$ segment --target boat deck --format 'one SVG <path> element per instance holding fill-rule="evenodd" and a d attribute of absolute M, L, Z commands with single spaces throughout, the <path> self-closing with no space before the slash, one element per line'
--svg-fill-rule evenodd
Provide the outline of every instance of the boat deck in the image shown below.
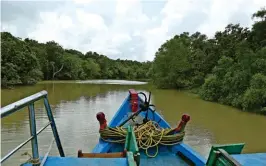
<path fill-rule="evenodd" d="M 240 154 L 230 155 L 235 159 L 243 166 L 252 166 L 250 165 L 259 166 L 266 166 L 266 153 L 255 153 L 251 154 Z"/>
<path fill-rule="evenodd" d="M 128 165 L 127 158 L 88 158 L 66 157 L 48 157 L 45 164 L 46 165 L 52 166 L 57 165 L 80 166 L 90 166 L 88 165 L 102 166 L 106 165 L 110 166 L 114 166 L 119 165 L 124 166 Z M 178 164 L 180 166 L 186 166 L 190 165 L 188 164 L 177 155 L 174 154 L 169 152 L 160 152 L 156 158 L 148 158 L 145 154 L 141 155 L 140 166 L 148 165 L 157 166 L 161 166 L 166 164 L 166 162 L 168 166 L 174 166 Z M 243 166 L 249 166 L 253 165 L 260 166 L 265 166 L 266 164 L 266 153 L 256 153 L 252 154 L 242 154 L 230 155 L 235 159 Z M 26 163 L 28 164 L 23 164 L 23 166 L 32 166 L 32 164 Z M 140 152 L 143 153 L 145 152 Z"/>
<path fill-rule="evenodd" d="M 58 165 L 67 166 L 119 166 L 117 165 L 126 166 L 128 165 L 127 158 L 88 158 L 67 157 L 48 157 L 44 165 L 45 166 L 60 166 Z M 32 166 L 32 164 L 28 163 L 26 164 L 22 165 L 24 166 Z"/>
<path fill-rule="evenodd" d="M 45 165 L 50 166 L 64 165 L 71 166 L 88 166 L 92 165 L 97 166 L 118 166 L 116 165 L 126 166 L 128 165 L 127 158 L 87 158 L 67 157 L 48 157 L 45 163 Z M 140 166 L 144 166 L 148 165 L 153 166 L 160 166 L 165 165 L 166 162 L 168 166 L 177 166 L 175 165 L 183 166 L 187 166 L 189 165 L 178 156 L 173 154 L 174 153 L 164 152 L 165 153 L 160 152 L 156 158 L 149 158 L 144 155 L 141 155 Z M 33 165 L 29 163 L 22 165 L 25 166 L 31 166 Z"/>
<path fill-rule="evenodd" d="M 191 165 L 184 160 L 178 155 L 175 153 L 181 153 L 188 158 L 197 166 L 204 166 L 206 162 L 206 159 L 202 157 L 197 153 L 191 149 L 188 145 L 181 143 L 183 144 L 176 145 L 172 147 L 166 146 L 159 146 L 158 151 L 159 151 L 158 155 L 154 158 L 150 158 L 146 156 L 145 151 L 140 149 L 140 166 L 161 166 L 163 165 L 172 166 L 176 165 L 181 166 L 186 166 Z M 46 161 L 45 166 L 65 165 L 70 166 L 87 166 L 91 165 L 98 166 L 110 166 L 117 165 L 126 166 L 130 164 L 129 160 L 134 161 L 129 158 L 89 158 L 67 157 L 53 157 L 49 156 Z M 240 154 L 230 155 L 234 158 L 243 166 L 266 166 L 266 153 L 255 153 L 253 154 Z M 99 139 L 99 143 L 95 147 L 92 152 L 95 153 L 104 153 L 123 152 L 125 147 L 124 144 L 117 144 L 109 143 Z M 110 122 L 110 127 L 115 127 L 119 125 L 123 121 L 129 117 L 133 113 L 129 111 L 129 103 L 127 98 L 119 110 Z M 166 128 L 171 126 L 158 114 L 148 113 L 148 118 L 158 122 L 161 127 Z M 137 117 L 134 121 L 128 121 L 124 126 L 126 127 L 128 124 L 133 123 L 142 122 L 144 116 L 145 116 L 144 112 L 140 113 L 141 117 Z M 153 148 L 149 149 L 149 154 L 150 152 L 152 156 L 156 151 L 154 146 Z M 33 164 L 23 164 L 23 166 L 30 166 Z"/>
<path fill-rule="evenodd" d="M 157 154 L 159 155 L 154 158 L 149 158 L 145 155 L 147 154 L 141 154 L 140 165 L 141 166 L 161 166 L 165 165 L 170 166 L 188 166 L 189 164 L 187 163 L 177 155 L 173 154 L 175 153 L 168 152 L 164 151 L 166 152 L 160 152 Z M 142 151 L 141 153 L 143 153 Z"/>

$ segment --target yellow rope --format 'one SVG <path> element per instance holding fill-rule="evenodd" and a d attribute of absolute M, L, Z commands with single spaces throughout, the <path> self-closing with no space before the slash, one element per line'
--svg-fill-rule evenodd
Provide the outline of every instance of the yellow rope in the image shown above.
<path fill-rule="evenodd" d="M 28 155 L 30 157 L 26 162 L 26 163 L 30 163 L 29 162 L 33 164 L 33 165 L 37 165 L 40 164 L 40 159 L 39 158 L 35 159 L 33 159 L 31 155 L 27 152 L 25 152 L 21 155 L 23 156 L 24 155 Z"/>
<path fill-rule="evenodd" d="M 184 131 L 179 133 L 168 135 L 168 134 L 174 130 L 170 128 L 166 129 L 161 129 L 155 126 L 156 122 L 152 121 L 148 121 L 148 122 L 139 126 L 134 126 L 133 128 L 139 148 L 143 149 L 146 151 L 146 155 L 150 157 L 154 157 L 157 156 L 158 152 L 158 146 L 159 144 L 164 145 L 173 145 L 177 144 L 181 142 L 185 134 L 185 132 Z M 126 138 L 127 133 L 127 129 L 122 127 L 118 127 L 112 128 L 107 127 L 106 129 L 102 130 L 100 130 L 100 135 L 103 140 L 108 142 L 117 143 L 124 143 Z M 148 148 L 156 147 L 156 152 L 153 156 L 148 153 Z"/>

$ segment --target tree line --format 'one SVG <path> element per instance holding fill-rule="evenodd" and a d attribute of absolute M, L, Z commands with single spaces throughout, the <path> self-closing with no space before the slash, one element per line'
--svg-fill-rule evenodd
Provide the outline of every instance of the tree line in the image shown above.
<path fill-rule="evenodd" d="M 197 32 L 191 35 L 187 32 L 177 35 L 163 43 L 156 53 L 155 58 L 153 62 L 140 62 L 128 60 L 113 60 L 104 55 L 89 51 L 85 54 L 73 49 L 65 49 L 57 43 L 53 41 L 43 43 L 27 38 L 23 40 L 14 36 L 7 32 L 1 32 L 1 83 L 2 87 L 6 87 L 21 84 L 25 85 L 34 84 L 41 80 L 56 80 L 113 79 L 151 79 L 154 84 L 159 88 L 189 89 L 198 94 L 203 100 L 218 102 L 224 104 L 233 106 L 244 110 L 257 112 L 266 114 L 266 9 L 263 8 L 252 15 L 252 19 L 256 19 L 251 29 L 242 27 L 238 24 L 228 24 L 223 31 L 217 31 L 213 38 L 209 38 L 204 34 Z"/>
<path fill-rule="evenodd" d="M 27 38 L 23 40 L 23 39 L 14 36 L 8 32 L 1 32 L 1 83 L 2 87 L 7 87 L 15 85 L 27 85 L 34 84 L 42 80 L 69 80 L 102 79 L 146 79 L 149 77 L 147 72 L 151 66 L 151 62 L 141 62 L 129 60 L 121 60 L 119 59 L 115 60 L 111 59 L 106 56 L 90 51 L 84 54 L 79 51 L 71 49 L 65 49 L 53 40 L 45 43 L 39 43 L 38 41 Z"/>
<path fill-rule="evenodd" d="M 192 89 L 204 100 L 217 102 L 240 108 L 244 110 L 254 111 L 266 114 L 266 11 L 264 7 L 262 9 L 253 14 L 252 18 L 257 19 L 253 24 L 251 29 L 242 27 L 238 24 L 228 24 L 223 31 L 216 32 L 214 37 L 208 39 L 206 35 L 198 32 L 190 35 L 188 31 L 176 36 L 162 44 L 156 53 L 154 61 L 152 65 L 152 79 L 155 85 L 160 88 Z"/>

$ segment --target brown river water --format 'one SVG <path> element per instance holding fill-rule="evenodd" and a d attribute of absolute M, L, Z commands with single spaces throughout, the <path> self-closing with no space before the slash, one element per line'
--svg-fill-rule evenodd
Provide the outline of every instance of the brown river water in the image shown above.
<path fill-rule="evenodd" d="M 97 112 L 102 111 L 106 114 L 107 119 L 109 122 L 128 94 L 128 89 L 134 88 L 139 91 L 147 92 L 152 91 L 152 103 L 156 105 L 158 112 L 169 122 L 172 127 L 176 127 L 183 113 L 189 114 L 191 118 L 186 127 L 186 134 L 184 142 L 188 144 L 206 158 L 212 144 L 245 143 L 243 153 L 262 152 L 266 152 L 266 134 L 265 130 L 266 124 L 266 116 L 258 115 L 241 111 L 231 107 L 215 103 L 203 101 L 197 95 L 189 93 L 185 91 L 169 90 L 162 90 L 154 88 L 152 85 L 141 83 L 143 82 L 116 80 L 89 80 L 91 81 L 71 82 L 58 81 L 54 83 L 50 82 L 42 82 L 33 86 L 29 86 L 17 87 L 11 90 L 1 90 L 1 107 L 38 92 L 44 90 L 48 91 L 48 99 L 52 108 L 53 113 L 59 134 L 66 156 L 77 156 L 77 152 L 80 148 L 85 152 L 90 152 L 98 142 L 99 135 L 98 132 L 99 126 L 95 116 Z M 29 121 L 27 107 L 7 117 L 1 119 L 1 158 L 10 151 L 25 140 L 30 136 Z M 53 136 L 50 126 L 38 135 L 39 155 L 44 156 L 48 149 Z M 27 160 L 30 156 L 22 156 L 22 153 L 27 152 L 31 154 L 31 144 L 29 143 L 4 162 L 3 166 L 19 165 Z M 48 121 L 46 113 L 42 102 L 37 102 L 35 106 L 37 130 L 44 126 Z M 50 155 L 60 155 L 54 142 Z"/>

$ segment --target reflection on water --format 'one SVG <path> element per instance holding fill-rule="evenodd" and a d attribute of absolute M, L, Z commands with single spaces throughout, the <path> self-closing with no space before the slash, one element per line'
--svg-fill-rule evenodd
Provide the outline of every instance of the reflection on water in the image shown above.
<path fill-rule="evenodd" d="M 34 86 L 21 87 L 11 90 L 2 90 L 2 106 L 10 103 L 42 90 L 48 90 L 48 98 L 52 108 L 58 130 L 66 156 L 77 156 L 78 149 L 82 149 L 85 152 L 90 152 L 97 143 L 99 136 L 98 132 L 99 126 L 95 116 L 97 112 L 101 111 L 105 112 L 108 122 L 112 117 L 120 106 L 128 93 L 128 89 L 133 88 L 143 92 L 152 91 L 152 103 L 156 105 L 157 110 L 174 128 L 178 123 L 183 113 L 187 113 L 192 117 L 186 128 L 186 135 L 184 141 L 190 145 L 204 156 L 208 155 L 211 144 L 218 143 L 231 143 L 246 142 L 244 152 L 261 152 L 266 151 L 266 134 L 263 129 L 266 124 L 265 116 L 256 115 L 242 112 L 233 108 L 200 100 L 197 96 L 186 93 L 173 90 L 161 90 L 155 89 L 149 85 L 129 85 L 131 86 L 110 84 L 106 85 L 69 83 L 42 83 Z M 1 147 L 2 157 L 24 140 L 28 138 L 30 134 L 27 109 L 25 109 L 2 119 L 1 141 Z M 53 136 L 49 126 L 46 130 L 38 136 L 39 151 L 42 156 L 47 152 L 49 145 Z M 31 153 L 31 145 L 29 143 L 2 165 L 17 165 L 25 161 L 29 157 L 20 155 L 26 151 Z M 42 102 L 35 103 L 37 130 L 48 122 L 47 116 Z M 54 142 L 50 155 L 59 155 Z"/>
<path fill-rule="evenodd" d="M 84 81 L 77 81 L 77 83 L 84 83 L 99 84 L 112 84 L 127 85 L 140 85 L 147 84 L 147 82 L 136 81 L 120 80 L 88 80 Z"/>

